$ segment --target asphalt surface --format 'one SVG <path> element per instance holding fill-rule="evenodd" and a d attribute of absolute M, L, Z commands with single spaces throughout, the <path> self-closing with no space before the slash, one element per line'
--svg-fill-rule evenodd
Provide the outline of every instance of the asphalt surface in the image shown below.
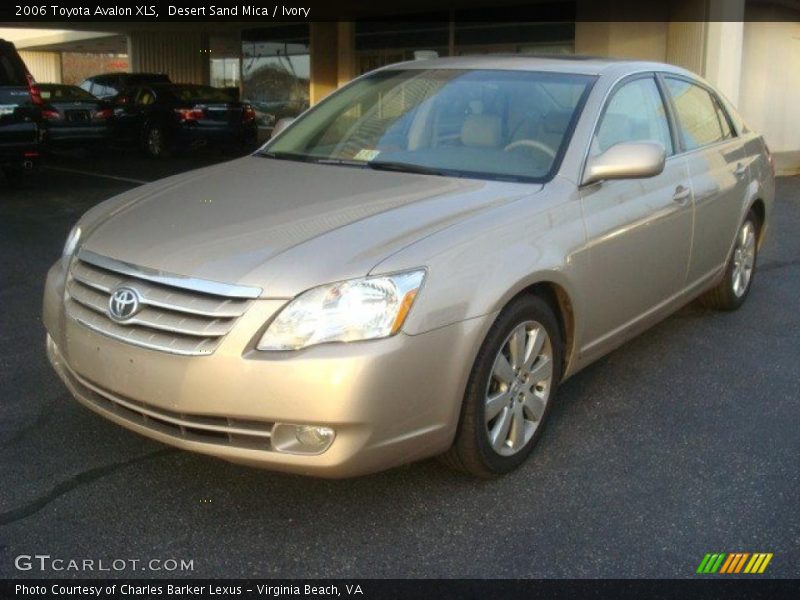
<path fill-rule="evenodd" d="M 214 155 L 184 158 L 158 163 L 134 156 L 114 155 L 93 161 L 64 157 L 17 190 L 0 189 L 0 511 L 0 577 L 98 576 L 108 573 L 15 569 L 15 556 L 39 554 L 66 559 L 192 560 L 193 571 L 167 573 L 125 568 L 120 576 L 290 577 L 691 577 L 706 552 L 774 552 L 765 577 L 799 577 L 800 569 L 800 178 L 780 179 L 774 217 L 749 299 L 740 311 L 722 314 L 691 305 L 565 383 L 535 456 L 518 471 L 498 481 L 477 481 L 449 471 L 434 459 L 355 480 L 327 481 L 256 470 L 167 448 L 103 420 L 72 400 L 47 363 L 39 303 L 47 267 L 58 258 L 66 233 L 82 211 L 136 183 L 221 159 Z"/>

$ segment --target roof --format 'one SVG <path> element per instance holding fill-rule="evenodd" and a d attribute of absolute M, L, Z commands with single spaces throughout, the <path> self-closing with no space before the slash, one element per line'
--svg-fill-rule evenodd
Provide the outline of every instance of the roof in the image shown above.
<path fill-rule="evenodd" d="M 552 55 L 490 54 L 488 55 L 462 56 L 410 61 L 389 65 L 384 69 L 474 69 L 523 70 L 598 75 L 611 70 L 623 74 L 627 71 L 658 70 L 689 73 L 683 69 L 665 63 L 579 55 Z"/>

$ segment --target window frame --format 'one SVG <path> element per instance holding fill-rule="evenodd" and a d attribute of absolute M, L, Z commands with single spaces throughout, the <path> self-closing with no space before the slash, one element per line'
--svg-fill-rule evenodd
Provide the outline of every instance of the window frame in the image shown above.
<path fill-rule="evenodd" d="M 590 155 L 592 142 L 597 135 L 612 101 L 620 89 L 633 82 L 642 79 L 652 79 L 661 100 L 668 128 L 672 149 L 665 149 L 667 152 L 667 159 L 678 154 L 682 146 L 676 143 L 678 134 L 676 127 L 677 121 L 673 123 L 672 116 L 672 107 L 665 96 L 665 91 L 661 86 L 656 72 L 650 71 L 645 71 L 632 74 L 624 77 L 616 82 L 608 92 L 603 102 L 603 106 L 594 125 L 589 141 L 589 147 L 587 150 L 587 160 Z"/>
<path fill-rule="evenodd" d="M 716 91 L 709 85 L 699 80 L 678 73 L 664 72 L 656 73 L 670 106 L 671 111 L 680 143 L 681 152 L 677 154 L 682 155 L 704 150 L 719 144 L 728 143 L 740 137 L 740 133 Z M 666 79 L 672 79 L 685 82 L 700 88 L 707 92 L 711 98 L 718 121 L 720 111 L 722 112 L 732 133 L 731 137 L 723 137 L 718 140 L 690 149 L 685 144 L 678 114 L 673 101 L 672 95 L 668 89 Z M 722 122 L 719 127 L 722 131 Z"/>
<path fill-rule="evenodd" d="M 652 70 L 645 70 L 621 76 L 606 93 L 603 99 L 602 106 L 595 119 L 590 136 L 587 143 L 578 178 L 578 189 L 595 185 L 601 182 L 595 182 L 587 184 L 583 183 L 587 166 L 589 161 L 592 141 L 595 137 L 611 101 L 618 90 L 625 85 L 635 80 L 649 78 L 654 80 L 665 109 L 665 115 L 667 119 L 672 147 L 672 154 L 668 154 L 665 158 L 666 161 L 683 154 L 683 146 L 677 130 L 677 124 L 672 103 L 660 78 L 660 72 Z"/>

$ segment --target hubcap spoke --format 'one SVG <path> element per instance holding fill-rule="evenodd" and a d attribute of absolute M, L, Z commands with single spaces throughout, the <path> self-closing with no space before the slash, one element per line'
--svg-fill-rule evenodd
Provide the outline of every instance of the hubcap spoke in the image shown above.
<path fill-rule="evenodd" d="M 509 348 L 511 359 L 511 364 L 514 369 L 518 369 L 522 367 L 525 362 L 526 357 L 527 339 L 528 336 L 525 327 L 518 327 L 512 334 L 509 344 Z"/>
<path fill-rule="evenodd" d="M 505 445 L 508 437 L 508 433 L 512 422 L 512 410 L 507 408 L 506 408 L 498 418 L 491 432 L 491 443 L 495 450 L 501 451 Z"/>
<path fill-rule="evenodd" d="M 545 402 L 542 398 L 535 394 L 528 394 L 523 405 L 525 409 L 532 418 L 537 421 L 541 420 L 545 409 Z"/>
<path fill-rule="evenodd" d="M 487 399 L 485 409 L 485 415 L 487 423 L 493 419 L 508 405 L 511 395 L 508 390 L 504 390 Z"/>
<path fill-rule="evenodd" d="M 509 439 L 511 449 L 519 451 L 525 443 L 525 421 L 521 407 L 521 404 L 517 404 L 512 415 L 512 422 Z"/>
<path fill-rule="evenodd" d="M 501 353 L 496 357 L 493 373 L 494 377 L 501 382 L 509 385 L 515 381 L 516 373 L 506 357 Z"/>
<path fill-rule="evenodd" d="M 537 384 L 545 380 L 548 380 L 552 375 L 552 360 L 548 357 L 542 356 L 535 364 L 530 373 L 529 382 L 532 384 Z"/>
<path fill-rule="evenodd" d="M 525 371 L 530 371 L 533 364 L 542 351 L 542 349 L 546 340 L 546 334 L 543 329 L 540 327 L 533 330 L 530 335 L 529 347 L 530 346 L 523 369 Z"/>

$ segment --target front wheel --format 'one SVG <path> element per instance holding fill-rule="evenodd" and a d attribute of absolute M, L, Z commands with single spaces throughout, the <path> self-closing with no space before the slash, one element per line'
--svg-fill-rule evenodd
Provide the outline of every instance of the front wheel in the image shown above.
<path fill-rule="evenodd" d="M 551 307 L 541 297 L 530 295 L 517 298 L 503 310 L 488 333 L 475 361 L 465 395 L 459 426 L 453 446 L 442 458 L 447 465 L 480 477 L 490 477 L 507 473 L 522 464 L 540 438 L 561 374 L 563 347 L 558 323 Z"/>
<path fill-rule="evenodd" d="M 760 222 L 756 214 L 751 209 L 745 218 L 737 233 L 733 251 L 726 266 L 722 281 L 699 298 L 704 306 L 720 310 L 734 310 L 739 308 L 743 303 L 750 289 L 756 268 L 758 234 L 760 226 Z"/>

